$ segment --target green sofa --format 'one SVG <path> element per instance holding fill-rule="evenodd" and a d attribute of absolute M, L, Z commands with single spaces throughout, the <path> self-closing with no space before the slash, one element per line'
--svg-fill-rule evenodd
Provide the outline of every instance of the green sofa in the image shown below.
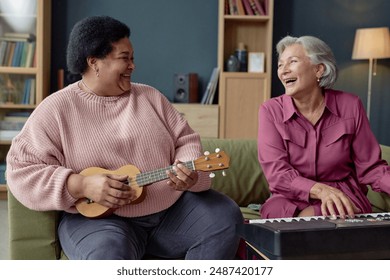
<path fill-rule="evenodd" d="M 258 212 L 246 206 L 253 204 L 257 205 L 263 203 L 270 195 L 267 182 L 257 160 L 257 145 L 256 140 L 209 139 L 202 139 L 203 148 L 206 151 L 214 152 L 216 148 L 223 150 L 230 156 L 230 167 L 226 171 L 226 176 L 222 176 L 221 171 L 217 171 L 212 183 L 212 188 L 224 193 L 234 199 L 241 208 L 244 217 L 248 219 L 259 218 Z M 10 234 L 9 232 L 10 259 L 67 259 L 61 250 L 56 232 L 58 220 L 58 212 L 54 211 L 44 212 L 38 212 L 30 210 L 23 206 L 15 199 L 13 195 L 9 192 L 8 199 Z M 373 212 L 390 212 L 390 198 L 383 194 L 375 193 L 370 191 L 368 196 L 373 206 Z M 382 146 L 383 158 L 390 162 L 390 147 Z"/>

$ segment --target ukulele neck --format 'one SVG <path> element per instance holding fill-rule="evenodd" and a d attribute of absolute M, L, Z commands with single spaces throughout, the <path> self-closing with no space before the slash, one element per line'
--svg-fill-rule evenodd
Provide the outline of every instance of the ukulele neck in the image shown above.
<path fill-rule="evenodd" d="M 164 168 L 152 171 L 137 174 L 135 178 L 137 185 L 142 186 L 143 186 L 156 182 L 166 179 L 169 177 L 166 172 L 170 171 L 174 173 L 176 172 L 172 168 L 176 165 L 171 165 L 171 166 Z M 187 162 L 181 163 L 187 167 L 187 168 L 191 170 L 195 170 L 195 166 L 193 161 L 189 161 Z"/>

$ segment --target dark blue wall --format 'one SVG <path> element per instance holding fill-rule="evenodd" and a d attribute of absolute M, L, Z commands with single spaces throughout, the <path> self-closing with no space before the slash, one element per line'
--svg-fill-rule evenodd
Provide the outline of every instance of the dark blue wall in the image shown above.
<path fill-rule="evenodd" d="M 338 63 L 339 71 L 339 78 L 335 88 L 354 93 L 360 97 L 365 105 L 367 101 L 368 79 L 368 60 L 351 60 L 355 32 L 357 28 L 376 27 L 390 27 L 390 1 L 382 0 L 275 0 L 274 33 L 274 45 L 283 37 L 287 35 L 297 36 L 308 35 L 313 35 L 325 40 L 333 50 Z M 390 145 L 390 59 L 378 60 L 377 75 L 373 77 L 372 83 L 371 116 L 370 120 L 372 129 L 380 143 Z M 274 57 L 274 71 L 272 87 L 272 95 L 277 96 L 283 93 L 283 89 L 275 73 L 276 69 L 276 62 Z"/>
<path fill-rule="evenodd" d="M 173 78 L 175 73 L 197 73 L 199 77 L 199 95 L 203 93 L 213 69 L 217 65 L 218 1 L 213 0 L 96 0 L 54 0 L 52 6 L 52 34 L 52 75 L 53 79 L 52 91 L 56 90 L 56 73 L 59 68 L 66 68 L 65 52 L 68 37 L 73 25 L 79 20 L 87 16 L 96 15 L 106 15 L 114 17 L 126 23 L 131 29 L 131 38 L 135 51 L 135 57 L 136 69 L 133 76 L 133 81 L 149 84 L 157 88 L 172 101 L 173 97 Z"/>
<path fill-rule="evenodd" d="M 157 88 L 171 100 L 173 99 L 173 77 L 175 73 L 198 72 L 200 83 L 200 95 L 203 93 L 213 68 L 217 63 L 218 19 L 218 0 L 61 0 L 54 0 L 53 4 L 52 65 L 52 91 L 56 90 L 56 71 L 60 68 L 66 68 L 65 53 L 67 38 L 74 23 L 80 19 L 90 15 L 110 15 L 128 24 L 132 30 L 131 39 L 135 49 L 135 58 L 137 67 L 132 80 L 152 85 Z M 336 88 L 357 94 L 366 105 L 368 78 L 368 61 L 355 61 L 351 59 L 354 36 L 356 28 L 390 26 L 390 0 L 275 0 L 274 29 L 274 44 L 287 34 L 295 36 L 312 35 L 319 37 L 328 43 L 333 50 L 339 65 L 340 74 Z M 390 110 L 386 108 L 390 105 L 390 59 L 378 60 L 377 75 L 373 79 L 372 89 L 371 120 L 372 128 L 380 143 L 390 145 Z M 275 74 L 276 62 L 274 57 L 272 96 L 283 94 L 283 89 Z"/>

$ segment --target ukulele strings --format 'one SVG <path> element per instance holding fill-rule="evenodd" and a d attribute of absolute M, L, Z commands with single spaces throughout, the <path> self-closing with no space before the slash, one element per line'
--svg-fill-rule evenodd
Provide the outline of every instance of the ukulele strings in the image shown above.
<path fill-rule="evenodd" d="M 143 186 L 147 184 L 159 181 L 165 179 L 169 177 L 166 173 L 166 171 L 173 171 L 174 173 L 173 166 L 175 165 L 171 165 L 171 166 L 153 171 L 151 171 L 143 173 L 136 174 L 134 178 L 134 176 L 129 177 L 128 184 L 130 187 L 139 186 Z M 193 161 L 190 161 L 183 163 L 188 169 L 194 170 L 194 168 Z"/>

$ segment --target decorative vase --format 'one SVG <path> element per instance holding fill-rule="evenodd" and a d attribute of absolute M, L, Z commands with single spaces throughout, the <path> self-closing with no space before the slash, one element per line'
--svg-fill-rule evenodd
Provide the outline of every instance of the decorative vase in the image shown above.
<path fill-rule="evenodd" d="M 230 55 L 230 56 L 226 63 L 226 71 L 229 72 L 238 72 L 240 68 L 240 63 L 238 59 L 235 55 Z"/>

